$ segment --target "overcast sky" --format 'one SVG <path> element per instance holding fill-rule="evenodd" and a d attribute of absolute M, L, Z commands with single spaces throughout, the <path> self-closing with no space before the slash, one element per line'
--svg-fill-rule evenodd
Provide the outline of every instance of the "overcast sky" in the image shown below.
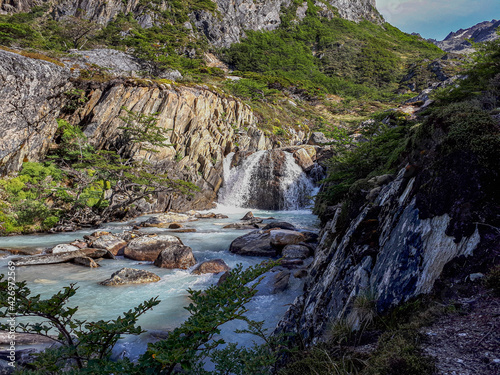
<path fill-rule="evenodd" d="M 467 28 L 483 21 L 490 21 L 493 19 L 500 20 L 500 0 L 376 0 L 377 8 L 387 21 L 401 30 L 408 33 L 415 32 L 420 33 L 423 37 L 441 40 L 445 38 L 449 32 L 463 28 Z"/>

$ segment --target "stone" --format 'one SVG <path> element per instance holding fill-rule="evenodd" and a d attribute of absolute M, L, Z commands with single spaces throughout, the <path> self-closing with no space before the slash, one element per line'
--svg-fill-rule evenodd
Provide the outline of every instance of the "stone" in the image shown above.
<path fill-rule="evenodd" d="M 72 242 L 71 241 L 70 245 L 78 247 L 80 249 L 85 248 L 89 247 L 88 246 L 87 242 L 78 240 L 76 240 Z"/>
<path fill-rule="evenodd" d="M 279 221 L 274 221 L 269 223 L 261 229 L 266 230 L 268 230 L 277 228 L 281 229 L 292 230 L 296 230 L 296 227 L 293 225 L 287 222 Z"/>
<path fill-rule="evenodd" d="M 285 268 L 289 269 L 293 269 L 301 267 L 304 265 L 304 261 L 301 259 L 293 258 L 282 258 L 280 262 L 280 265 Z"/>
<path fill-rule="evenodd" d="M 124 250 L 125 257 L 140 261 L 150 261 L 154 262 L 162 251 L 166 249 L 173 248 L 178 245 L 182 245 L 181 240 L 177 237 L 170 235 L 156 235 L 154 236 L 146 236 L 135 238 L 128 243 Z"/>
<path fill-rule="evenodd" d="M 178 243 L 170 246 L 166 249 L 162 250 L 155 260 L 154 265 L 161 268 L 176 269 L 187 269 L 197 263 L 190 247 Z"/>
<path fill-rule="evenodd" d="M 226 272 L 230 270 L 230 267 L 221 259 L 215 259 L 207 261 L 206 261 L 198 265 L 192 272 L 192 274 L 201 275 L 199 274 L 213 273 L 217 274 L 221 272 Z"/>
<path fill-rule="evenodd" d="M 94 248 L 101 248 L 105 249 L 109 251 L 114 255 L 119 255 L 117 254 L 124 252 L 122 251 L 128 243 L 126 241 L 114 235 L 110 234 L 106 234 L 100 236 L 92 242 L 91 247 Z"/>
<path fill-rule="evenodd" d="M 86 248 L 62 253 L 50 254 L 46 254 L 31 256 L 20 258 L 16 258 L 11 261 L 17 266 L 27 266 L 31 265 L 54 264 L 67 262 L 71 261 L 76 258 L 80 257 L 101 258 L 107 258 L 114 259 L 114 256 L 108 251 L 104 249 L 98 249 Z"/>
<path fill-rule="evenodd" d="M 293 275 L 296 278 L 301 279 L 307 277 L 308 273 L 307 270 L 303 269 L 298 269 L 300 270 L 296 270 Z"/>
<path fill-rule="evenodd" d="M 283 292 L 286 288 L 288 288 L 290 276 L 290 271 L 284 270 L 279 272 L 274 276 L 274 281 L 272 290 L 271 294 L 275 294 Z"/>
<path fill-rule="evenodd" d="M 251 224 L 243 223 L 233 223 L 223 226 L 223 229 L 257 229 L 258 227 L 258 225 L 257 224 L 249 223 Z"/>
<path fill-rule="evenodd" d="M 69 244 L 59 244 L 52 248 L 51 253 L 52 251 L 52 254 L 64 253 L 67 252 L 80 250 L 80 248 Z"/>
<path fill-rule="evenodd" d="M 182 228 L 182 225 L 177 223 L 173 223 L 169 225 L 168 228 L 171 229 L 178 229 Z"/>
<path fill-rule="evenodd" d="M 172 233 L 191 233 L 196 232 L 196 229 L 192 228 L 184 228 L 182 229 L 177 229 L 169 231 Z"/>
<path fill-rule="evenodd" d="M 269 232 L 260 230 L 256 230 L 249 233 L 234 239 L 230 246 L 229 251 L 236 254 L 250 256 L 260 256 L 273 257 L 277 255 L 277 251 L 271 244 L 271 236 Z"/>
<path fill-rule="evenodd" d="M 301 148 L 299 149 L 293 153 L 293 155 L 297 163 L 304 171 L 308 171 L 314 166 L 314 162 L 306 150 L 305 150 Z"/>
<path fill-rule="evenodd" d="M 482 273 L 473 273 L 468 276 L 470 281 L 474 281 L 479 280 L 483 278 L 484 278 L 484 274 Z"/>
<path fill-rule="evenodd" d="M 253 219 L 254 217 L 253 213 L 250 211 L 246 213 L 242 219 L 239 219 L 245 221 Z"/>
<path fill-rule="evenodd" d="M 192 221 L 196 219 L 188 215 L 175 213 L 169 212 L 171 213 L 167 213 L 154 216 L 151 217 L 142 223 L 140 224 L 145 227 L 153 227 L 168 228 L 169 225 L 173 223 L 178 223 Z"/>
<path fill-rule="evenodd" d="M 87 267 L 91 268 L 95 268 L 99 267 L 99 264 L 89 257 L 77 257 L 72 259 L 72 263 L 73 263 Z"/>
<path fill-rule="evenodd" d="M 139 284 L 155 282 L 162 280 L 159 276 L 149 271 L 138 269 L 126 268 L 122 268 L 122 269 L 112 274 L 110 278 L 99 283 L 105 286 L 114 286 L 130 284 Z"/>
<path fill-rule="evenodd" d="M 305 236 L 300 232 L 288 230 L 279 229 L 277 230 L 270 230 L 270 243 L 275 246 L 284 246 L 294 244 L 305 241 Z"/>
<path fill-rule="evenodd" d="M 322 132 L 313 132 L 310 137 L 307 143 L 310 145 L 322 145 L 328 143 L 329 141 L 326 137 Z"/>
<path fill-rule="evenodd" d="M 305 259 L 309 257 L 310 255 L 310 249 L 307 247 L 303 245 L 297 244 L 293 244 L 291 245 L 287 245 L 283 248 L 282 253 L 283 258 L 296 259 Z"/>

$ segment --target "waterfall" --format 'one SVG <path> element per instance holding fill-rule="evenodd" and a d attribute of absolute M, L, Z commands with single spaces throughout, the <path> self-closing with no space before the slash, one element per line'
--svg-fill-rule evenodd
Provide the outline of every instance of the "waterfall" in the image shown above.
<path fill-rule="evenodd" d="M 224 160 L 224 182 L 219 194 L 219 203 L 228 206 L 235 207 L 280 210 L 295 210 L 308 207 L 311 203 L 311 197 L 316 190 L 313 182 L 296 162 L 292 154 L 280 150 L 257 151 L 248 156 L 238 155 L 238 159 L 234 153 L 229 154 Z"/>

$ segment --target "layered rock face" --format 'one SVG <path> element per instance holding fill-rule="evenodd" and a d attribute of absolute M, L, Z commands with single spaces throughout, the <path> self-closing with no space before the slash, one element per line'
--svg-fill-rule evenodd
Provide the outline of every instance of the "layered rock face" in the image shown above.
<path fill-rule="evenodd" d="M 236 1 L 224 0 L 214 0 L 223 19 L 219 19 L 219 15 L 204 11 L 193 12 L 191 19 L 199 31 L 204 33 L 212 44 L 218 47 L 228 47 L 245 36 L 244 30 L 267 31 L 277 29 L 281 22 L 280 16 L 282 8 L 286 8 L 292 6 L 292 0 L 240 0 Z M 337 9 L 339 15 L 343 18 L 353 21 L 359 21 L 365 19 L 376 22 L 381 22 L 382 18 L 375 9 L 375 0 L 331 0 L 327 3 Z M 303 19 L 307 10 L 307 2 L 304 2 L 296 11 L 297 20 Z M 325 9 L 325 16 L 334 16 L 323 2 L 317 1 L 315 5 Z"/>
<path fill-rule="evenodd" d="M 227 47 L 236 42 L 245 36 L 244 30 L 274 30 L 281 24 L 280 15 L 282 9 L 292 6 L 292 0 L 213 0 L 217 7 L 217 11 L 213 13 L 208 11 L 195 11 L 190 15 L 191 21 L 199 31 L 205 35 L 212 44 L 218 47 Z M 154 25 L 156 15 L 138 0 L 112 0 L 108 1 L 100 0 L 65 0 L 61 1 L 49 0 L 0 0 L 0 10 L 7 13 L 20 12 L 28 12 L 33 6 L 48 5 L 52 16 L 57 20 L 69 16 L 84 17 L 89 20 L 101 24 L 106 24 L 112 20 L 120 13 L 133 13 L 136 19 L 142 27 L 150 27 Z M 365 19 L 375 22 L 382 22 L 382 18 L 375 8 L 375 0 L 330 0 L 326 2 L 317 1 L 315 5 L 323 9 L 322 14 L 327 17 L 334 17 L 333 13 L 326 4 L 337 9 L 338 14 L 343 18 L 353 21 L 359 21 Z M 307 10 L 307 3 L 305 1 L 296 11 L 297 20 L 304 18 Z M 158 9 L 163 10 L 169 9 L 168 0 L 158 5 Z"/>
<path fill-rule="evenodd" d="M 25 57 L 18 54 L 0 50 L 0 117 L 2 121 L 0 125 L 0 175 L 19 169 L 23 161 L 35 161 L 44 156 L 50 144 L 57 127 L 56 119 L 59 115 L 64 98 L 64 92 L 68 91 L 72 86 L 68 81 L 70 74 L 69 70 L 49 62 Z"/>
<path fill-rule="evenodd" d="M 298 332 L 306 344 L 319 342 L 328 325 L 339 319 L 346 319 L 356 327 L 356 310 L 352 305 L 357 296 L 366 296 L 376 301 L 378 310 L 383 311 L 422 293 L 429 293 L 447 264 L 454 259 L 471 256 L 479 247 L 483 238 L 476 225 L 470 233 L 459 238 L 450 236 L 448 232 L 452 220 L 448 214 L 424 218 L 417 205 L 415 186 L 415 177 L 406 177 L 404 168 L 395 179 L 381 188 L 373 201 L 366 204 L 345 230 L 341 230 L 341 207 L 337 208 L 334 216 L 321 231 L 319 243 L 306 285 L 304 295 L 297 298 L 279 325 L 278 330 Z"/>

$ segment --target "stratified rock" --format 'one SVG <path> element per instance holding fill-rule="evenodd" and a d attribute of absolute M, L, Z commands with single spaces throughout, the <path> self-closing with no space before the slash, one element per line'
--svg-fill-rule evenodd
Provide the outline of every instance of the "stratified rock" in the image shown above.
<path fill-rule="evenodd" d="M 182 245 L 181 240 L 177 237 L 170 235 L 156 235 L 154 236 L 145 236 L 134 239 L 128 243 L 124 250 L 125 257 L 136 260 L 143 261 L 155 261 L 159 254 L 166 249 L 173 248 L 177 245 Z"/>
<path fill-rule="evenodd" d="M 264 230 L 268 230 L 276 228 L 290 230 L 296 231 L 296 227 L 293 225 L 287 222 L 279 221 L 275 221 L 268 223 L 265 227 L 261 228 Z"/>
<path fill-rule="evenodd" d="M 95 262 L 92 258 L 88 257 L 77 257 L 72 259 L 72 263 L 73 263 L 91 268 L 95 268 L 99 267 L 99 264 Z"/>
<path fill-rule="evenodd" d="M 310 255 L 310 249 L 307 247 L 303 245 L 296 244 L 294 245 L 287 245 L 282 251 L 282 255 L 284 258 L 297 259 L 305 259 L 309 257 Z"/>
<path fill-rule="evenodd" d="M 273 257 L 277 255 L 277 252 L 275 248 L 271 246 L 271 237 L 270 233 L 266 231 L 256 230 L 235 239 L 231 244 L 229 250 L 230 252 L 241 255 L 256 256 L 267 256 Z"/>
<path fill-rule="evenodd" d="M 114 258 L 113 254 L 108 251 L 104 249 L 93 249 L 88 248 L 84 249 L 62 253 L 52 254 L 46 254 L 13 259 L 14 264 L 17 266 L 39 265 L 46 264 L 54 264 L 67 262 L 79 257 L 102 258 Z"/>
<path fill-rule="evenodd" d="M 206 261 L 200 264 L 194 269 L 192 273 L 197 275 L 209 273 L 214 273 L 216 274 L 222 272 L 226 272 L 230 270 L 230 267 L 221 259 L 214 259 L 212 260 Z"/>
<path fill-rule="evenodd" d="M 110 278 L 99 283 L 102 285 L 109 286 L 113 286 L 129 284 L 139 284 L 155 282 L 160 281 L 161 278 L 155 274 L 149 271 L 138 269 L 124 268 L 112 274 Z"/>
<path fill-rule="evenodd" d="M 192 221 L 196 219 L 188 215 L 169 212 L 169 213 L 162 214 L 151 217 L 142 223 L 141 225 L 145 227 L 153 227 L 168 228 L 170 224 L 174 223 L 178 223 Z"/>
<path fill-rule="evenodd" d="M 109 251 L 114 255 L 118 255 L 123 248 L 127 245 L 127 242 L 120 238 L 114 235 L 110 234 L 104 234 L 106 235 L 99 236 L 96 240 L 92 242 L 91 247 L 94 248 L 101 248 L 105 249 Z"/>
<path fill-rule="evenodd" d="M 288 287 L 289 283 L 290 275 L 290 271 L 284 270 L 279 272 L 274 276 L 274 281 L 273 285 L 272 294 L 276 294 L 282 292 Z"/>
<path fill-rule="evenodd" d="M 305 240 L 305 236 L 301 233 L 296 231 L 286 230 L 278 229 L 280 230 L 274 230 L 270 231 L 270 241 L 272 245 L 277 246 L 284 246 L 289 245 L 296 244 Z"/>
<path fill-rule="evenodd" d="M 196 261 L 190 247 L 178 243 L 170 246 L 166 249 L 162 250 L 155 261 L 154 260 L 154 265 L 161 268 L 176 269 L 186 269 L 196 264 Z"/>
<path fill-rule="evenodd" d="M 51 249 L 52 254 L 65 253 L 65 252 L 76 251 L 80 249 L 81 248 L 68 244 L 59 244 L 52 248 L 52 251 Z"/>

